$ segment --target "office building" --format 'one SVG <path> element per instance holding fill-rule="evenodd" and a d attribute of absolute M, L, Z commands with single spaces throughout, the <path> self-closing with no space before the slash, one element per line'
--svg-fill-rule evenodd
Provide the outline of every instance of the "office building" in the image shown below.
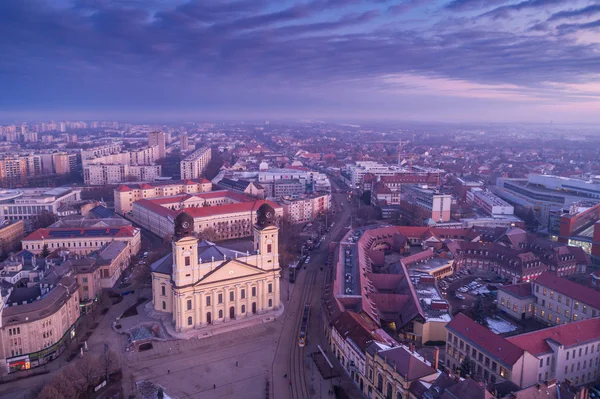
<path fill-rule="evenodd" d="M 418 185 L 403 185 L 401 191 L 401 208 L 405 214 L 412 215 L 413 220 L 422 222 L 431 219 L 434 223 L 442 222 L 446 222 L 450 221 L 451 215 L 452 197 L 448 194 L 444 194 L 434 189 Z"/>
<path fill-rule="evenodd" d="M 467 201 L 476 205 L 488 214 L 493 217 L 507 215 L 514 215 L 514 207 L 491 192 L 489 191 L 478 188 L 473 188 L 466 194 Z"/>
<path fill-rule="evenodd" d="M 310 196 L 290 197 L 283 197 L 280 202 L 283 208 L 283 215 L 286 220 L 293 224 L 304 223 L 312 221 L 328 212 L 331 207 L 331 195 L 327 193 L 323 193 Z"/>

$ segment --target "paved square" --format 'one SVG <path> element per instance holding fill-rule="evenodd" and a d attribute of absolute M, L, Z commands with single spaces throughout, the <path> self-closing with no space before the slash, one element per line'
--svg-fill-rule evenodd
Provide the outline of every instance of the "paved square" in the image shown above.
<path fill-rule="evenodd" d="M 195 339 L 160 342 L 153 342 L 154 349 L 148 351 L 122 355 L 126 360 L 130 389 L 135 381 L 148 380 L 163 387 L 170 396 L 181 398 L 265 398 L 266 382 L 271 375 L 271 369 L 280 327 L 277 322 L 261 324 L 201 339 Z"/>

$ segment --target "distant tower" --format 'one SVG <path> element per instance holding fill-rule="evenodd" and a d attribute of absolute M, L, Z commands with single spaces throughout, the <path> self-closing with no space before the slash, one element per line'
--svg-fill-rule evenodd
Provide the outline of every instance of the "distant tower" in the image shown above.
<path fill-rule="evenodd" d="M 157 145 L 159 150 L 159 155 L 158 153 L 159 158 L 164 158 L 166 154 L 166 134 L 161 131 L 157 131 L 148 133 L 148 145 L 153 146 Z"/>
<path fill-rule="evenodd" d="M 181 151 L 185 152 L 188 151 L 189 151 L 189 139 L 187 133 L 185 133 L 185 132 L 181 134 L 180 143 L 181 141 Z"/>
<path fill-rule="evenodd" d="M 198 262 L 198 240 L 194 235 L 194 220 L 192 216 L 185 212 L 181 212 L 174 220 L 174 234 L 172 240 L 173 268 L 172 275 L 172 281 L 176 287 L 184 286 L 200 280 L 201 276 L 200 266 Z"/>

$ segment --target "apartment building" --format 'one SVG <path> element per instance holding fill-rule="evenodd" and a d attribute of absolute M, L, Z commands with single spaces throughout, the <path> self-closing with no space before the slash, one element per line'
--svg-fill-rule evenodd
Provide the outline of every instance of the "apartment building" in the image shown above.
<path fill-rule="evenodd" d="M 402 200 L 402 208 L 411 213 L 416 212 L 421 219 L 431 219 L 435 222 L 450 222 L 451 214 L 452 197 L 448 194 L 443 194 L 433 189 L 418 185 L 403 185 L 401 190 Z"/>
<path fill-rule="evenodd" d="M 432 383 L 438 378 L 437 364 L 439 357 L 439 349 L 435 348 L 436 352 L 433 362 L 429 362 L 415 352 L 413 344 L 409 347 L 401 346 L 382 350 L 378 345 L 373 343 L 368 346 L 366 351 L 367 369 L 367 379 L 368 383 L 363 392 L 367 397 L 377 399 L 400 399 L 409 398 L 410 388 L 413 383 L 420 381 Z"/>
<path fill-rule="evenodd" d="M 103 185 L 116 184 L 131 181 L 142 181 L 151 182 L 161 178 L 162 168 L 160 165 L 126 165 L 112 164 L 110 165 L 86 165 L 83 170 L 84 174 L 84 184 L 89 185 Z"/>
<path fill-rule="evenodd" d="M 498 289 L 498 308 L 512 317 L 522 319 L 534 317 L 540 321 L 549 325 L 559 325 L 592 318 L 600 317 L 600 292 L 593 289 L 576 283 L 551 273 L 547 272 L 541 274 L 536 280 L 530 283 L 514 286 L 506 286 Z"/>
<path fill-rule="evenodd" d="M 185 180 L 181 180 L 145 183 L 141 184 L 129 184 L 117 186 L 114 191 L 115 213 L 122 214 L 130 213 L 133 209 L 133 203 L 141 199 L 150 199 L 150 198 L 171 196 L 185 193 L 188 194 L 208 192 L 212 190 L 212 183 L 208 180 L 201 178 L 193 180 L 189 179 Z"/>
<path fill-rule="evenodd" d="M 132 256 L 138 253 L 141 247 L 141 236 L 140 229 L 129 226 L 118 226 L 116 227 L 94 227 L 72 228 L 43 228 L 35 231 L 22 240 L 22 248 L 36 254 L 40 254 L 46 244 L 50 251 L 57 249 L 65 249 L 76 254 L 83 255 L 87 255 L 92 252 L 102 249 L 105 245 L 113 241 L 122 241 L 126 243 L 128 255 Z"/>
<path fill-rule="evenodd" d="M 100 157 L 121 152 L 122 146 L 122 142 L 115 142 L 108 144 L 99 146 L 95 146 L 92 148 L 85 150 L 81 150 L 81 156 L 82 160 L 89 160 Z"/>
<path fill-rule="evenodd" d="M 15 187 L 22 186 L 27 180 L 27 163 L 26 159 L 16 156 L 6 156 L 2 159 L 0 159 L 0 180 L 2 184 L 8 187 Z"/>
<path fill-rule="evenodd" d="M 165 132 L 160 131 L 148 132 L 148 146 L 158 146 L 158 158 L 164 158 L 166 154 L 166 136 Z"/>
<path fill-rule="evenodd" d="M 534 356 L 537 360 L 535 369 L 537 373 L 536 377 L 537 381 L 544 381 L 555 380 L 561 382 L 569 379 L 575 386 L 586 384 L 596 380 L 600 366 L 600 318 L 594 318 L 548 328 L 507 338 L 507 340 Z"/>
<path fill-rule="evenodd" d="M 54 359 L 64 351 L 75 334 L 75 328 L 80 315 L 78 285 L 76 279 L 66 276 L 60 279 L 58 283 L 39 287 L 39 294 L 29 298 L 19 305 L 4 307 L 0 310 L 2 321 L 1 333 L 3 353 L 3 359 L 9 372 L 28 369 L 42 365 Z"/>
<path fill-rule="evenodd" d="M 194 218 L 194 231 L 200 234 L 206 231 L 215 236 L 211 239 L 221 240 L 252 236 L 252 225 L 256 222 L 257 211 L 261 204 L 268 202 L 275 210 L 275 215 L 279 220 L 283 215 L 283 207 L 270 201 L 261 200 L 228 191 L 214 191 L 212 192 L 180 195 L 139 200 L 133 204 L 133 219 L 137 223 L 162 237 L 172 234 L 174 219 L 183 210 Z"/>
<path fill-rule="evenodd" d="M 520 347 L 472 320 L 460 312 L 446 327 L 447 332 L 446 343 L 446 367 L 458 373 L 462 363 L 467 358 L 473 362 L 474 373 L 471 377 L 480 380 L 493 383 L 501 381 L 510 381 L 521 387 L 528 386 L 537 382 L 539 360 L 533 355 Z"/>
<path fill-rule="evenodd" d="M 472 202 L 486 212 L 489 216 L 514 215 L 514 207 L 491 192 L 480 188 L 472 188 L 466 195 L 467 201 Z"/>
<path fill-rule="evenodd" d="M 328 212 L 331 206 L 331 194 L 322 194 L 309 197 L 301 198 L 296 198 L 284 197 L 280 202 L 283 208 L 283 215 L 289 222 L 294 224 L 310 222 L 314 220 L 319 216 Z"/>
<path fill-rule="evenodd" d="M 196 179 L 201 178 L 207 166 L 211 159 L 212 155 L 211 148 L 207 147 L 202 147 L 186 157 L 180 162 L 180 171 L 181 179 Z"/>
<path fill-rule="evenodd" d="M 24 222 L 21 220 L 16 220 L 12 221 L 6 220 L 0 223 L 0 256 L 5 256 L 18 248 L 20 242 L 24 235 Z"/>
<path fill-rule="evenodd" d="M 25 230 L 30 231 L 32 224 L 41 213 L 46 213 L 58 214 L 58 209 L 63 205 L 81 201 L 81 191 L 69 188 L 61 187 L 51 189 L 45 188 L 10 190 L 0 190 L 0 215 L 3 219 L 12 221 L 23 220 L 25 224 Z"/>

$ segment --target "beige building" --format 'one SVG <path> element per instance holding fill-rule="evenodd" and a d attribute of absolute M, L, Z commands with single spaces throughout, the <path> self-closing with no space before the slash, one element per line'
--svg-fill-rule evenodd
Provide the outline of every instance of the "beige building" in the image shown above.
<path fill-rule="evenodd" d="M 228 191 L 214 191 L 206 193 L 189 194 L 138 200 L 133 205 L 133 220 L 145 228 L 162 237 L 172 235 L 175 217 L 183 210 L 193 217 L 195 233 L 208 234 L 212 240 L 221 240 L 245 237 L 253 235 L 252 225 L 256 222 L 257 210 L 266 201 L 254 199 L 241 194 Z M 275 218 L 281 218 L 283 214 L 282 207 L 270 201 L 266 202 L 275 209 Z"/>
<path fill-rule="evenodd" d="M 63 277 L 56 286 L 42 288 L 50 291 L 36 300 L 29 303 L 7 307 L 1 310 L 2 318 L 1 334 L 3 359 L 9 372 L 31 368 L 42 365 L 53 359 L 65 350 L 69 342 L 75 335 L 75 326 L 80 316 L 78 285 L 76 280 L 70 277 Z"/>
<path fill-rule="evenodd" d="M 164 158 L 166 154 L 166 134 L 161 131 L 157 131 L 148 133 L 148 146 L 158 146 L 158 158 Z"/>
<path fill-rule="evenodd" d="M 71 172 L 70 165 L 70 161 L 69 154 L 65 152 L 57 153 L 52 154 L 52 161 L 54 165 L 54 172 L 60 175 L 64 174 L 68 174 Z"/>
<path fill-rule="evenodd" d="M 255 251 L 243 253 L 220 247 L 205 241 L 200 242 L 194 235 L 194 218 L 185 212 L 179 214 L 175 220 L 174 236 L 172 242 L 172 253 L 154 263 L 152 267 L 152 282 L 153 302 L 155 311 L 170 313 L 176 331 L 200 329 L 213 324 L 225 324 L 259 315 L 263 316 L 280 309 L 280 269 L 278 261 L 278 228 L 275 223 L 274 209 L 267 204 L 260 206 L 257 224 L 253 227 Z"/>
<path fill-rule="evenodd" d="M 84 177 L 84 184 L 89 185 L 101 185 L 116 184 L 131 181 L 154 181 L 161 177 L 162 166 L 158 165 L 141 165 L 99 164 L 85 165 L 83 169 Z"/>
<path fill-rule="evenodd" d="M 530 283 L 518 284 L 506 286 L 499 289 L 497 307 L 512 317 L 521 319 L 534 317 L 540 321 L 549 325 L 559 325 L 592 318 L 600 316 L 600 292 L 556 275 L 550 272 L 544 272 L 537 279 Z"/>
<path fill-rule="evenodd" d="M 141 247 L 141 236 L 140 229 L 130 226 L 118 226 L 114 227 L 95 227 L 73 228 L 46 228 L 38 229 L 22 240 L 22 248 L 36 254 L 41 253 L 46 244 L 50 252 L 56 249 L 65 249 L 75 254 L 86 255 L 94 251 L 100 250 L 105 245 L 113 241 L 121 241 L 127 243 L 127 254 L 132 256 L 138 253 Z"/>
<path fill-rule="evenodd" d="M 210 149 L 212 148 L 204 147 L 195 151 L 189 155 L 180 162 L 180 169 L 181 179 L 197 179 L 201 177 L 211 159 L 212 154 Z"/>
<path fill-rule="evenodd" d="M 15 221 L 6 221 L 0 225 L 0 256 L 4 256 L 17 249 L 21 240 L 23 239 L 24 233 L 24 220 L 17 220 Z"/>
<path fill-rule="evenodd" d="M 315 220 L 319 216 L 329 211 L 331 204 L 331 194 L 319 194 L 309 197 L 296 199 L 288 197 L 284 197 L 281 201 L 284 213 L 284 217 L 288 219 L 292 223 L 304 223 Z"/>
<path fill-rule="evenodd" d="M 158 182 L 139 184 L 129 184 L 117 186 L 114 191 L 114 200 L 116 213 L 125 214 L 133 210 L 133 203 L 141 199 L 147 199 L 157 197 L 171 196 L 181 194 L 191 194 L 212 191 L 212 183 L 205 179 L 201 178 L 194 180 L 185 180 L 162 182 Z"/>

